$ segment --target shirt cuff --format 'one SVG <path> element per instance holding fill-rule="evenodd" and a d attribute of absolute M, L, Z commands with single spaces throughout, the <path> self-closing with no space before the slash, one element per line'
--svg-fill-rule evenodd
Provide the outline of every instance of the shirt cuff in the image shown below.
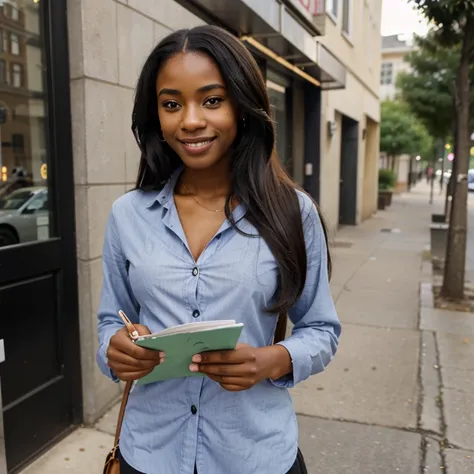
<path fill-rule="evenodd" d="M 97 353 L 97 357 L 96 357 L 98 365 L 102 373 L 108 377 L 116 383 L 120 382 L 119 378 L 115 375 L 108 365 L 108 362 L 106 352 L 110 342 L 111 338 L 119 328 L 114 328 L 107 334 L 102 343 L 99 347 Z"/>
<path fill-rule="evenodd" d="M 286 348 L 290 355 L 293 369 L 291 373 L 276 380 L 271 380 L 272 384 L 278 387 L 285 388 L 291 388 L 300 382 L 310 377 L 312 370 L 312 360 L 308 349 L 305 343 L 300 337 L 291 336 L 285 340 L 278 343 L 280 345 Z"/>

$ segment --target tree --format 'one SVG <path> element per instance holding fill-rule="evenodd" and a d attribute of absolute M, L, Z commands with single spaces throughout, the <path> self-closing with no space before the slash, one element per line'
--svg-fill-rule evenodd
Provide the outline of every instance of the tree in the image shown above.
<path fill-rule="evenodd" d="M 460 300 L 464 297 L 464 292 L 467 228 L 467 178 L 470 143 L 470 65 L 474 55 L 474 0 L 410 0 L 435 27 L 434 33 L 440 45 L 450 48 L 460 44 L 460 54 L 454 88 L 456 134 L 455 138 L 456 160 L 456 174 L 453 178 L 454 188 L 448 235 L 448 243 L 442 288 L 441 293 L 443 297 Z"/>
<path fill-rule="evenodd" d="M 397 81 L 397 86 L 400 92 L 400 98 L 408 105 L 410 109 L 426 126 L 430 134 L 445 143 L 449 137 L 455 137 L 456 133 L 455 121 L 456 111 L 454 99 L 455 95 L 455 84 L 461 52 L 461 44 L 459 43 L 448 46 L 441 44 L 438 38 L 436 29 L 431 29 L 425 37 L 414 36 L 414 51 L 408 54 L 405 59 L 410 66 L 410 72 L 399 74 Z M 446 190 L 445 214 L 448 215 L 448 197 L 452 195 L 453 182 L 451 181 Z M 474 91 L 472 91 L 470 100 L 471 112 L 471 129 L 474 129 Z M 472 66 L 470 72 L 471 81 L 474 80 L 474 66 Z M 453 177 L 455 174 L 455 162 L 453 162 Z M 453 151 L 456 157 L 456 150 Z"/>
<path fill-rule="evenodd" d="M 432 146 L 431 138 L 422 123 L 416 119 L 404 103 L 387 101 L 382 103 L 381 108 L 380 150 L 387 154 L 391 164 L 390 167 L 394 171 L 396 163 L 396 157 L 402 154 L 419 154 L 423 156 L 428 153 Z"/>

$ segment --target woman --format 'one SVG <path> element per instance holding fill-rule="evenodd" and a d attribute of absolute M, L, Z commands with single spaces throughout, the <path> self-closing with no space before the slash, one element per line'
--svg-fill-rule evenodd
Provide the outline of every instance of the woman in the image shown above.
<path fill-rule="evenodd" d="M 174 325 L 194 321 L 234 319 L 245 324 L 236 350 L 201 354 L 190 360 L 190 368 L 206 376 L 182 378 L 136 387 L 130 396 L 120 439 L 121 472 L 155 474 L 253 474 L 306 472 L 297 444 L 297 424 L 288 388 L 325 368 L 335 354 L 341 330 L 328 284 L 329 259 L 323 227 L 314 203 L 284 173 L 275 154 L 275 136 L 265 84 L 255 61 L 240 41 L 218 27 L 204 26 L 172 33 L 159 44 L 146 61 L 137 86 L 132 127 L 142 153 L 136 189 L 115 201 L 107 226 L 103 256 L 103 288 L 99 311 L 99 337 L 98 362 L 103 372 L 114 380 L 135 380 L 151 372 L 167 355 L 134 346 L 116 312 L 122 308 L 143 335 Z M 280 344 L 272 344 L 278 313 L 287 311 L 294 324 L 293 334 Z"/>

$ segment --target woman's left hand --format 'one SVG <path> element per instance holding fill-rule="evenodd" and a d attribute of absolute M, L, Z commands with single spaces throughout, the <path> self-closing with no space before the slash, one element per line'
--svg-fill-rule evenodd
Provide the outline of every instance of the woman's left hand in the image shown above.
<path fill-rule="evenodd" d="M 203 353 L 193 356 L 190 370 L 203 373 L 229 391 L 237 391 L 248 390 L 263 380 L 270 378 L 276 379 L 291 372 L 292 368 L 291 359 L 287 350 L 282 345 L 276 345 L 259 348 L 253 347 L 247 344 L 238 344 L 235 350 L 217 351 Z"/>

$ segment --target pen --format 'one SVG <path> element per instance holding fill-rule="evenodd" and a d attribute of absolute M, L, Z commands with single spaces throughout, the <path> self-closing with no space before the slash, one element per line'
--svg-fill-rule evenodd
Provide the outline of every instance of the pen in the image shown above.
<path fill-rule="evenodd" d="M 138 339 L 139 335 L 139 334 L 132 322 L 129 319 L 125 313 L 121 310 L 117 312 L 123 321 L 129 333 L 130 338 L 134 341 Z M 137 384 L 137 380 L 134 380 L 130 388 L 130 393 L 134 392 L 135 387 Z"/>
<path fill-rule="evenodd" d="M 133 324 L 122 310 L 119 310 L 118 313 L 121 318 L 123 321 L 129 333 L 130 339 L 134 340 L 138 339 L 139 335 L 139 334 L 134 325 Z"/>

